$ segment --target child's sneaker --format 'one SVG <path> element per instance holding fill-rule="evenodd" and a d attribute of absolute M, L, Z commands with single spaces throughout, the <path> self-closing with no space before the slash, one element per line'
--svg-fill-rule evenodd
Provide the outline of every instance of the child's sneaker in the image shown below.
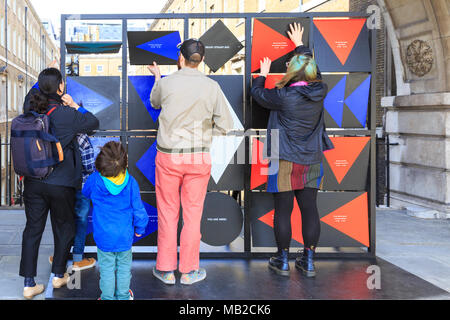
<path fill-rule="evenodd" d="M 175 284 L 176 281 L 175 276 L 173 271 L 165 272 L 157 270 L 155 266 L 153 269 L 153 275 L 164 283 L 167 284 Z"/>
<path fill-rule="evenodd" d="M 130 295 L 129 300 L 134 300 L 134 294 L 132 290 L 130 288 L 129 291 Z M 100 301 L 102 300 L 100 296 L 97 300 Z"/>
<path fill-rule="evenodd" d="M 199 268 L 198 270 L 194 270 L 188 273 L 183 273 L 181 277 L 181 284 L 190 285 L 197 282 L 204 280 L 206 277 L 206 270 L 203 268 Z"/>
<path fill-rule="evenodd" d="M 85 258 L 82 260 L 77 262 L 73 262 L 72 269 L 72 271 L 80 271 L 88 269 L 94 267 L 96 263 L 96 260 L 93 258 Z"/>

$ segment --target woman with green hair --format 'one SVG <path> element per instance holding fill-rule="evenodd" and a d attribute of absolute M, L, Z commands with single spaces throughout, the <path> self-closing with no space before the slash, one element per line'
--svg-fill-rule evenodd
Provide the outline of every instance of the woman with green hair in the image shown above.
<path fill-rule="evenodd" d="M 274 221 L 274 231 L 278 249 L 277 254 L 269 260 L 269 268 L 281 275 L 288 276 L 290 272 L 288 257 L 292 234 L 291 219 L 295 197 L 302 214 L 302 234 L 305 248 L 295 262 L 296 268 L 300 270 L 308 277 L 315 277 L 314 254 L 320 235 L 320 222 L 317 206 L 317 193 L 321 186 L 323 175 L 323 169 L 322 164 L 323 152 L 335 148 L 325 132 L 323 102 L 328 90 L 327 85 L 323 83 L 320 72 L 313 57 L 310 49 L 302 44 L 303 30 L 300 24 L 292 24 L 288 35 L 296 46 L 295 54 L 288 63 L 287 72 L 274 89 L 265 89 L 265 82 L 270 70 L 271 62 L 269 58 L 265 58 L 261 63 L 261 76 L 254 80 L 251 92 L 253 99 L 261 106 L 270 110 L 265 151 L 266 156 L 270 161 L 267 192 L 273 193 L 275 210 Z"/>

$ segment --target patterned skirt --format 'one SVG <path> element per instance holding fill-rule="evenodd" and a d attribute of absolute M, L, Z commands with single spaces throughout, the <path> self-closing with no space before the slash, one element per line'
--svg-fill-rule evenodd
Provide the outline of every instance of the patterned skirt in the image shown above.
<path fill-rule="evenodd" d="M 284 160 L 280 160 L 278 161 L 271 161 L 269 165 L 269 173 L 267 187 L 267 192 L 271 193 L 286 192 L 296 190 L 301 190 L 305 188 L 312 188 L 321 189 L 323 180 L 323 167 L 321 163 L 310 165 L 303 165 Z"/>

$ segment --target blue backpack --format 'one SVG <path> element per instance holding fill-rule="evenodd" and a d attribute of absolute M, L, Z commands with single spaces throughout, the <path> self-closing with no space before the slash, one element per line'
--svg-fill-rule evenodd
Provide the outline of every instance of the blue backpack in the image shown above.
<path fill-rule="evenodd" d="M 14 170 L 18 175 L 38 179 L 44 179 L 52 173 L 54 166 L 64 160 L 63 150 L 60 142 L 52 133 L 50 126 L 50 114 L 58 107 L 54 106 L 45 114 L 39 114 L 33 111 L 25 113 L 13 119 L 11 126 L 11 150 Z"/>

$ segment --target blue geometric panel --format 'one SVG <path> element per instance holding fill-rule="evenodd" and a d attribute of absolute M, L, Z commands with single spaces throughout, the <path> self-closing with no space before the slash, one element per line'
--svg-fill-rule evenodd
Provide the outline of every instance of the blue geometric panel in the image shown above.
<path fill-rule="evenodd" d="M 133 122 L 135 117 L 140 118 L 141 111 L 139 106 L 142 101 L 147 111 L 155 124 L 157 120 L 161 111 L 160 109 L 154 109 L 150 102 L 150 95 L 155 82 L 155 76 L 129 76 L 130 81 L 141 101 L 137 104 L 136 103 L 131 96 L 132 96 L 132 92 L 130 91 L 129 98 L 129 106 L 130 110 L 129 115 L 129 125 L 130 129 L 148 129 L 149 128 L 140 128 L 141 125 L 137 125 L 139 128 L 137 128 Z M 133 88 L 128 88 L 130 90 Z"/>
<path fill-rule="evenodd" d="M 141 171 L 144 176 L 155 186 L 155 160 L 157 152 L 157 142 L 155 141 L 152 145 L 145 153 L 136 163 L 137 168 Z"/>
<path fill-rule="evenodd" d="M 80 77 L 67 77 L 67 93 L 72 96 L 73 100 L 78 104 L 82 103 L 84 108 L 93 113 L 100 120 L 100 130 L 120 130 L 120 77 L 116 76 L 84 76 Z"/>
<path fill-rule="evenodd" d="M 74 101 L 78 103 L 83 102 L 83 107 L 92 113 L 96 114 L 104 110 L 113 104 L 113 101 L 103 96 L 87 87 L 72 79 L 69 76 L 67 79 L 67 91 L 72 97 Z"/>
<path fill-rule="evenodd" d="M 149 219 L 148 225 L 147 225 L 145 233 L 140 237 L 138 237 L 134 236 L 133 244 L 139 241 L 153 233 L 157 231 L 158 227 L 157 213 L 157 209 L 151 205 L 144 201 L 142 201 L 145 208 L 147 212 Z"/>
<path fill-rule="evenodd" d="M 179 32 L 173 32 L 161 37 L 142 44 L 136 47 L 159 55 L 164 56 L 170 59 L 177 60 L 178 58 L 178 53 L 177 46 L 181 41 L 180 37 Z"/>
<path fill-rule="evenodd" d="M 120 142 L 120 138 L 118 137 L 90 137 L 90 140 L 94 150 L 94 158 L 96 158 L 100 152 L 101 148 L 107 143 L 111 141 Z"/>
<path fill-rule="evenodd" d="M 349 108 L 364 128 L 366 123 L 367 113 L 368 100 L 369 96 L 371 81 L 371 75 L 369 75 L 365 81 L 345 100 L 345 103 Z"/>
<path fill-rule="evenodd" d="M 330 90 L 328 94 L 324 100 L 324 107 L 328 112 L 333 119 L 338 125 L 340 127 L 342 127 L 343 113 L 345 94 L 347 76 L 344 76 L 338 83 L 335 87 Z"/>

